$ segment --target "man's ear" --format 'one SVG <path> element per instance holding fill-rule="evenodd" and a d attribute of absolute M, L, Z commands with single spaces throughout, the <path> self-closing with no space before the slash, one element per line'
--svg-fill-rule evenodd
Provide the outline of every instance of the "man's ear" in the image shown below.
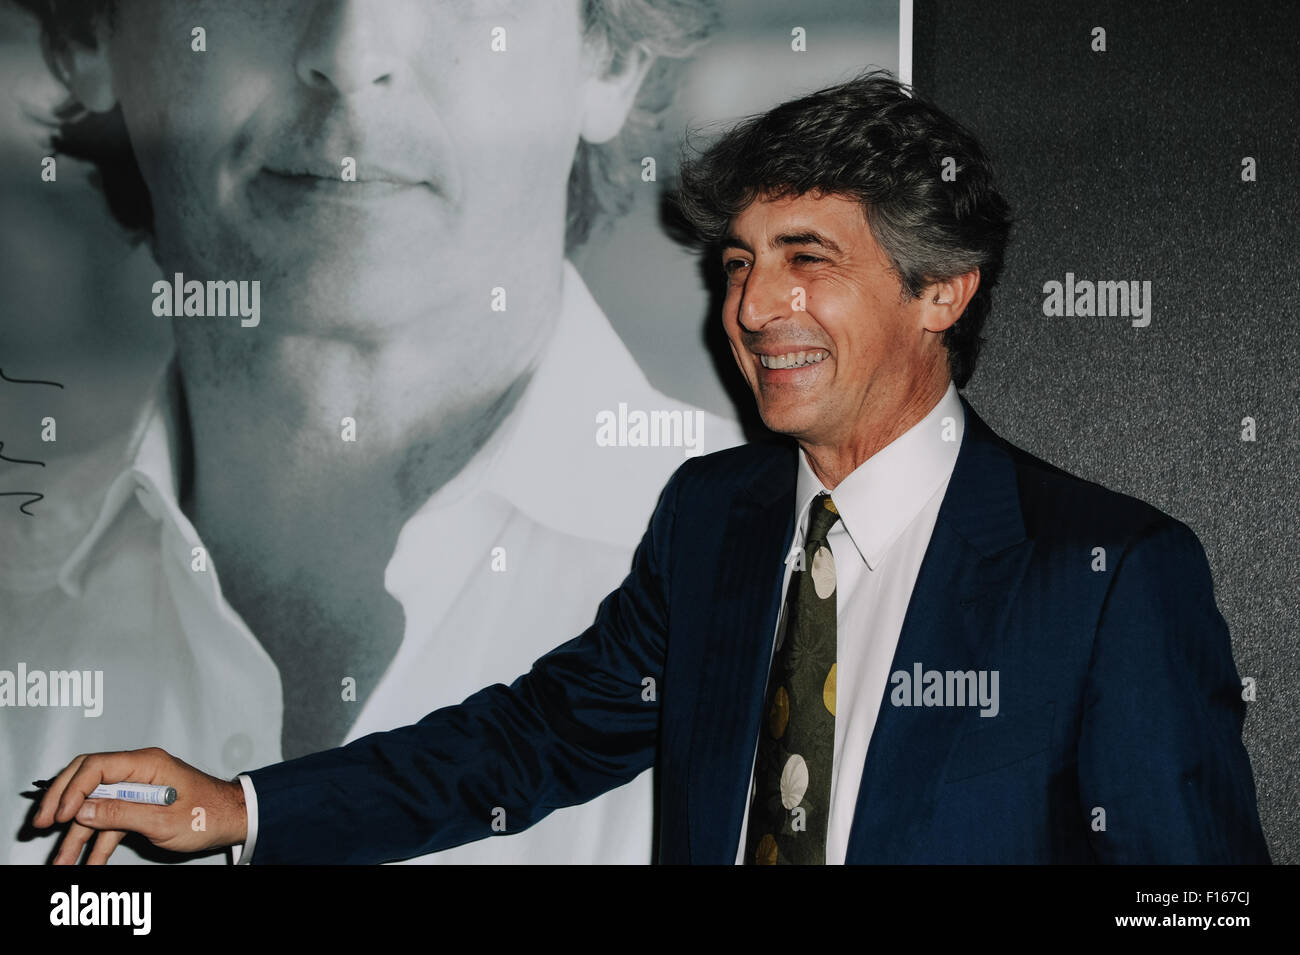
<path fill-rule="evenodd" d="M 73 97 L 89 112 L 108 112 L 116 106 L 117 100 L 113 85 L 104 33 L 97 29 L 95 46 L 88 46 L 70 38 L 61 48 L 49 52 Z"/>
<path fill-rule="evenodd" d="M 654 55 L 638 44 L 619 54 L 613 54 L 606 45 L 588 44 L 586 51 L 591 72 L 584 84 L 581 94 L 583 102 L 582 120 L 579 132 L 585 141 L 592 144 L 604 143 L 614 138 L 622 128 L 650 67 L 655 59 Z"/>
<path fill-rule="evenodd" d="M 960 318 L 978 288 L 980 273 L 977 268 L 947 280 L 934 283 L 925 289 L 920 297 L 923 309 L 922 325 L 926 330 L 937 333 L 945 331 Z"/>

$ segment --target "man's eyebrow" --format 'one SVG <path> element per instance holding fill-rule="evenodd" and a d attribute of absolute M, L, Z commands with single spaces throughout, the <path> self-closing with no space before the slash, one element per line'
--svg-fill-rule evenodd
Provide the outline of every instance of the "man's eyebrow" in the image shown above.
<path fill-rule="evenodd" d="M 797 245 L 816 245 L 835 253 L 842 253 L 840 246 L 831 239 L 815 231 L 802 231 L 804 232 L 778 234 L 772 239 L 770 244 L 774 247 Z"/>
<path fill-rule="evenodd" d="M 794 233 L 782 233 L 773 237 L 769 243 L 772 248 L 799 245 L 815 245 L 838 254 L 842 254 L 842 248 L 829 237 L 815 231 L 810 230 Z M 722 249 L 736 248 L 752 254 L 754 250 L 750 244 L 735 234 L 729 233 L 721 241 L 720 245 Z"/>

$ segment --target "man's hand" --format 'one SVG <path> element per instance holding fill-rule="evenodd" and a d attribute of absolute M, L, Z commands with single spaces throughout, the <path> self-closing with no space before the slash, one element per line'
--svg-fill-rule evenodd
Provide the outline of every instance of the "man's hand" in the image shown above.
<path fill-rule="evenodd" d="M 245 842 L 247 822 L 242 785 L 237 781 L 230 782 L 205 774 L 156 747 L 132 751 L 78 756 L 52 781 L 32 822 L 39 829 L 72 820 L 53 864 L 76 864 L 86 843 L 97 830 L 99 834 L 87 864 L 104 864 L 128 831 L 140 833 L 156 846 L 177 852 L 195 852 Z M 176 789 L 177 799 L 171 806 L 155 806 L 110 799 L 86 799 L 98 784 L 128 782 L 170 785 Z"/>

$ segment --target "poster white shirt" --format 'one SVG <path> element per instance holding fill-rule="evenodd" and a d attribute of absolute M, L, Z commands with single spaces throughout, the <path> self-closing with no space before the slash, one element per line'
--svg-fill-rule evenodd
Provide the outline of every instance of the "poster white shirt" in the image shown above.
<path fill-rule="evenodd" d="M 561 317 L 532 380 L 514 411 L 459 476 L 433 495 L 403 526 L 385 572 L 385 585 L 406 614 L 403 642 L 344 741 L 411 722 L 495 682 L 510 683 L 540 656 L 588 627 L 602 598 L 622 581 L 664 483 L 694 449 L 680 446 L 698 436 L 702 453 L 742 443 L 738 425 L 675 401 L 651 387 L 573 267 L 566 262 Z M 67 461 L 35 518 L 7 508 L 0 520 L 0 670 L 103 671 L 102 714 L 90 718 L 77 706 L 0 707 L 0 763 L 13 783 L 0 790 L 0 861 L 40 864 L 52 853 L 56 839 L 31 829 L 19 836 L 33 802 L 19 795 L 29 781 L 50 777 L 77 753 L 159 746 L 211 774 L 224 777 L 281 760 L 281 673 L 220 590 L 221 567 L 192 570 L 198 534 L 177 503 L 178 385 L 174 363 L 164 369 L 150 403 L 142 410 L 122 460 Z M 524 833 L 473 843 L 415 861 L 471 863 L 509 862 L 644 863 L 651 861 L 652 792 L 650 773 L 585 805 L 557 811 Z M 147 861 L 124 842 L 109 860 L 117 864 Z M 223 851 L 194 861 L 228 862 Z M 678 444 L 641 445 L 658 437 Z"/>

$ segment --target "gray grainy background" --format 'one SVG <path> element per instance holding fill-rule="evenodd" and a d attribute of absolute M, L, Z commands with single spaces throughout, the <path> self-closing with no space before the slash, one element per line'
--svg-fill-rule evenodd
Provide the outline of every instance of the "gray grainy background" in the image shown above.
<path fill-rule="evenodd" d="M 1244 731 L 1255 774 L 1262 820 L 1274 862 L 1300 863 L 1298 595 L 1300 591 L 1297 395 L 1300 187 L 1300 6 L 1292 2 L 1197 0 L 1169 3 L 916 0 L 914 87 L 973 128 L 991 151 L 1019 222 L 987 332 L 987 346 L 967 394 L 986 419 L 1008 439 L 1074 473 L 1146 500 L 1192 526 L 1206 547 L 1240 673 L 1258 681 Z M 1152 324 L 1134 329 L 1125 318 L 1045 318 L 1041 311 L 1044 281 L 1064 281 L 1067 270 L 1081 279 L 1139 279 L 1153 282 Z M 1240 181 L 1243 156 L 1256 158 L 1258 182 Z M 1257 419 L 1257 442 L 1239 440 L 1244 416 Z M 1106 29 L 1107 53 L 1091 52 L 1092 29 Z"/>

